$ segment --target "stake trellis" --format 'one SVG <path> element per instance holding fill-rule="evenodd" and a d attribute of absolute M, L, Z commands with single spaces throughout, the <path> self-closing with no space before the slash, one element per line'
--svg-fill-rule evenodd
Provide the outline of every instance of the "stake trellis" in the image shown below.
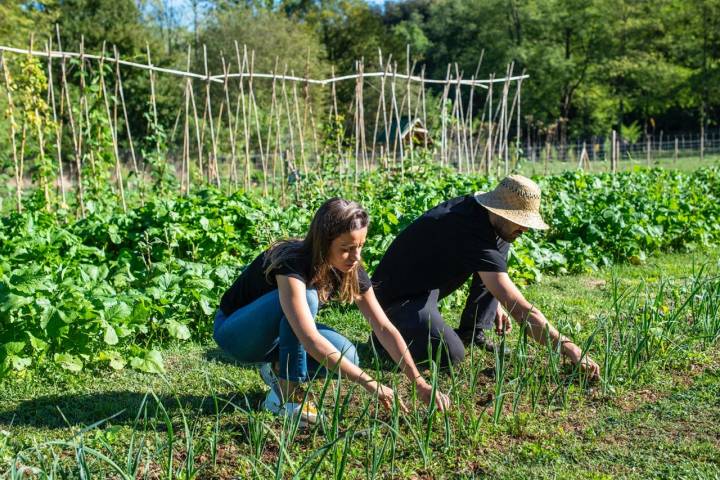
<path fill-rule="evenodd" d="M 154 65 L 148 45 L 145 64 L 121 59 L 116 46 L 100 55 L 87 54 L 82 38 L 79 52 L 63 52 L 57 30 L 57 51 L 49 41 L 43 51 L 0 46 L 0 62 L 10 127 L 17 211 L 21 211 L 25 166 L 28 141 L 35 141 L 42 157 L 51 151 L 43 144 L 54 140 L 58 174 L 56 206 L 66 206 L 68 193 L 74 190 L 76 209 L 85 217 L 88 196 L 109 187 L 117 194 L 118 202 L 125 211 L 132 196 L 144 205 L 148 190 L 165 181 L 168 172 L 174 175 L 183 194 L 191 192 L 194 182 L 226 188 L 260 189 L 265 196 L 279 189 L 283 199 L 289 182 L 299 183 L 311 174 L 335 173 L 357 185 L 360 173 L 373 169 L 396 170 L 402 175 L 412 168 L 419 152 L 441 164 L 467 173 L 500 171 L 501 161 L 506 174 L 510 169 L 510 145 L 517 149 L 512 160 L 517 161 L 520 142 L 520 89 L 526 74 L 514 75 L 511 63 L 502 77 L 479 78 L 483 53 L 473 74 L 467 78 L 457 64 L 448 64 L 445 79 L 426 78 L 425 68 L 411 61 L 408 47 L 403 73 L 391 57 L 378 52 L 380 70 L 367 72 L 365 60 L 357 60 L 354 74 L 336 75 L 333 67 L 331 78 L 309 78 L 307 62 L 305 76 L 298 76 L 277 60 L 271 73 L 255 72 L 255 52 L 235 42 L 234 58 L 221 55 L 221 72 L 210 72 L 207 48 L 202 46 L 202 74 L 191 71 L 192 52 L 189 47 L 185 71 Z M 22 108 L 13 97 L 11 58 L 45 58 L 48 89 L 47 95 L 54 129 L 54 139 L 40 131 L 32 138 L 24 122 L 19 130 L 17 114 Z M 137 150 L 143 139 L 130 117 L 123 81 L 128 69 L 148 71 L 148 140 L 155 145 Z M 112 153 L 113 167 L 108 186 L 97 185 L 101 154 L 92 136 L 92 120 L 100 113 L 106 119 L 110 142 L 104 147 Z M 162 125 L 158 109 L 158 75 L 180 77 L 176 94 L 179 100 L 174 124 Z M 352 101 L 341 111 L 336 84 L 351 81 L 355 84 Z M 71 151 L 62 150 L 63 131 L 70 138 Z M 88 91 L 88 81 L 97 81 L 99 90 Z M 64 165 L 72 166 L 70 179 L 64 176 Z M 49 191 L 45 197 L 48 210 L 53 202 Z M 479 91 L 485 91 L 485 102 L 478 100 Z M 79 69 L 79 82 L 69 78 Z M 517 136 L 514 146 L 509 139 L 514 132 Z M 511 128 L 516 111 L 517 125 Z"/>

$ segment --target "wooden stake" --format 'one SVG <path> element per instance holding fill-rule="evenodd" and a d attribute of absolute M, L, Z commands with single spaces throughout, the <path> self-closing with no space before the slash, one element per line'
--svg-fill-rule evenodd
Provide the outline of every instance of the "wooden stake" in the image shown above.
<path fill-rule="evenodd" d="M 223 90 L 224 90 L 227 115 L 228 129 L 231 151 L 231 179 L 235 190 L 239 189 L 238 188 L 237 158 L 236 153 L 236 142 L 233 124 L 233 120 L 229 94 L 228 67 L 226 64 L 224 56 L 221 56 L 221 61 L 223 70 L 224 78 Z"/>
<path fill-rule="evenodd" d="M 105 42 L 103 42 L 103 58 L 100 62 L 100 77 L 101 89 L 103 97 L 110 130 L 113 147 L 113 151 L 115 158 L 115 168 L 116 180 L 118 184 L 119 194 L 124 214 L 127 213 L 127 206 L 124 193 L 123 177 L 121 168 L 118 144 L 117 139 L 117 130 L 115 125 L 113 125 L 113 121 L 110 109 L 106 86 L 104 78 L 104 68 L 105 46 Z"/>
<path fill-rule="evenodd" d="M 139 169 L 136 156 L 132 134 L 130 126 L 129 117 L 126 105 L 120 67 L 120 55 L 117 46 L 113 46 L 114 55 L 116 60 L 115 69 L 119 95 L 125 122 L 125 130 L 128 138 L 128 142 L 130 150 L 133 169 L 139 184 L 141 206 L 144 206 L 144 196 L 145 184 L 143 176 Z"/>
<path fill-rule="evenodd" d="M 81 139 L 81 135 L 76 129 L 72 105 L 69 93 L 67 82 L 66 61 L 65 56 L 63 56 L 61 62 L 62 86 L 62 91 L 65 96 L 68 109 L 68 116 L 70 124 L 73 143 L 73 148 L 76 166 L 76 172 L 78 187 L 77 200 L 79 205 L 82 218 L 85 218 L 84 193 L 84 189 L 82 173 Z M 58 48 L 62 51 L 62 47 L 60 40 L 59 28 L 56 24 L 56 32 L 58 44 Z"/>
<path fill-rule="evenodd" d="M 206 96 L 205 94 L 207 117 L 209 121 L 212 152 L 211 157 L 208 162 L 209 176 L 214 173 L 215 183 L 218 188 L 221 186 L 221 182 L 217 160 L 217 144 L 215 132 L 214 121 L 212 112 L 211 91 L 211 84 L 210 75 L 208 70 L 207 53 L 206 45 L 203 45 L 203 49 L 204 69 L 206 77 Z"/>
<path fill-rule="evenodd" d="M 11 82 L 10 74 L 6 59 L 4 57 L 2 52 L 0 52 L 0 66 L 3 70 L 6 93 L 8 104 L 8 112 L 10 119 L 10 133 L 12 148 L 14 167 L 16 186 L 16 206 L 18 213 L 22 213 L 22 181 L 18 158 L 16 140 L 16 125 L 14 115 L 14 103 L 13 105 Z"/>
<path fill-rule="evenodd" d="M 248 122 L 249 122 L 246 103 L 243 78 L 239 78 L 239 92 L 241 103 L 243 127 L 245 158 L 244 175 L 245 187 L 246 191 L 250 189 L 251 171 L 250 146 L 250 135 Z M 236 52 L 236 56 L 240 72 L 245 73 L 248 61 L 247 56 L 247 50 L 244 46 L 242 61 L 241 62 L 240 55 L 239 45 L 236 40 L 234 43 Z"/>
<path fill-rule="evenodd" d="M 52 38 L 47 42 L 45 44 L 46 51 L 48 54 L 48 84 L 50 103 L 52 107 L 53 123 L 55 131 L 58 168 L 59 181 L 61 193 L 61 208 L 67 208 L 66 191 L 62 159 L 62 149 L 61 145 L 62 133 L 62 124 L 58 120 L 52 70 L 52 58 L 50 54 L 52 43 Z"/>

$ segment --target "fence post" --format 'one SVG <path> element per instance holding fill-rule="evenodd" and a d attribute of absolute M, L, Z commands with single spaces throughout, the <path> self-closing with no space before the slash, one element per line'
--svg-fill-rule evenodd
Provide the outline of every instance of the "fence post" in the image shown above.
<path fill-rule="evenodd" d="M 616 174 L 617 168 L 617 133 L 613 128 L 612 132 L 611 161 L 611 172 Z"/>
<path fill-rule="evenodd" d="M 674 166 L 677 164 L 678 156 L 679 145 L 678 144 L 678 139 L 679 138 L 675 137 L 674 144 L 674 151 L 673 164 Z"/>

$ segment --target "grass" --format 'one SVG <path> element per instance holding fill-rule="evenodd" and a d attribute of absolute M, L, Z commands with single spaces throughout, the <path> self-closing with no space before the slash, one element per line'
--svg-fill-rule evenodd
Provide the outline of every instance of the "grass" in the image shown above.
<path fill-rule="evenodd" d="M 703 168 L 720 164 L 720 155 L 706 155 L 702 161 L 699 156 L 681 157 L 676 161 L 670 156 L 655 158 L 650 162 L 650 167 L 659 167 L 667 169 L 688 172 Z M 565 161 L 551 160 L 546 166 L 543 161 L 531 162 L 522 160 L 515 170 L 519 173 L 527 176 L 557 174 L 570 170 L 576 170 L 578 165 L 577 159 Z M 631 171 L 636 168 L 644 168 L 648 167 L 645 157 L 631 158 L 625 157 L 618 162 L 618 171 Z M 597 173 L 604 172 L 610 172 L 610 161 L 598 160 L 590 163 L 589 172 Z"/>
<path fill-rule="evenodd" d="M 211 345 L 174 344 L 164 351 L 167 374 L 163 378 L 129 370 L 64 373 L 59 371 L 31 372 L 0 384 L 0 477 L 20 478 L 26 473 L 62 478 L 109 476 L 119 478 L 469 478 L 484 476 L 507 478 L 720 478 L 720 380 L 718 250 L 650 257 L 643 266 L 622 266 L 585 275 L 547 279 L 524 289 L 525 294 L 565 333 L 585 344 L 604 368 L 604 381 L 589 385 L 552 351 L 525 341 L 519 327 L 506 340 L 514 352 L 506 360 L 473 350 L 461 368 L 448 372 L 428 372 L 439 388 L 449 391 L 455 407 L 446 415 L 419 405 L 408 415 L 381 411 L 372 397 L 345 381 L 314 382 L 313 393 L 324 407 L 325 423 L 307 432 L 257 409 L 267 390 L 254 370 L 231 363 Z M 374 357 L 367 343 L 369 329 L 355 309 L 331 309 L 321 312 L 321 321 L 339 329 L 360 346 L 361 361 L 389 384 L 397 385 L 410 405 L 417 402 L 404 379 Z M 459 313 L 449 301 L 444 311 L 452 324 Z"/>

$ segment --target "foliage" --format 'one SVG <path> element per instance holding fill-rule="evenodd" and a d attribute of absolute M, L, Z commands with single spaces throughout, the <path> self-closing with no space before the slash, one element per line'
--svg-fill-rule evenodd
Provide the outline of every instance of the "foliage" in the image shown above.
<path fill-rule="evenodd" d="M 178 198 L 156 196 L 143 207 L 122 214 L 98 203 L 83 221 L 35 210 L 2 218 L 0 234 L 0 368 L 5 373 L 53 363 L 70 370 L 95 365 L 151 367 L 146 359 L 149 349 L 170 339 L 207 338 L 211 331 L 211 318 L 220 296 L 246 264 L 275 239 L 304 235 L 314 211 L 325 198 L 336 195 L 355 198 L 369 210 L 372 222 L 363 258 L 371 272 L 396 234 L 420 214 L 446 199 L 491 187 L 486 179 L 445 171 L 440 175 L 435 166 L 420 163 L 406 169 L 406 173 L 363 174 L 356 192 L 350 192 L 342 181 L 330 184 L 315 176 L 300 179 L 304 186 L 291 206 L 253 193 L 227 193 L 211 188 Z M 510 259 L 511 275 L 519 282 L 539 281 L 541 275 L 585 271 L 620 261 L 640 263 L 653 252 L 712 244 L 720 239 L 720 169 L 706 169 L 690 174 L 653 170 L 613 175 L 590 175 L 578 172 L 538 179 L 545 193 L 544 214 L 552 228 L 548 234 L 533 233 L 517 241 Z"/>

